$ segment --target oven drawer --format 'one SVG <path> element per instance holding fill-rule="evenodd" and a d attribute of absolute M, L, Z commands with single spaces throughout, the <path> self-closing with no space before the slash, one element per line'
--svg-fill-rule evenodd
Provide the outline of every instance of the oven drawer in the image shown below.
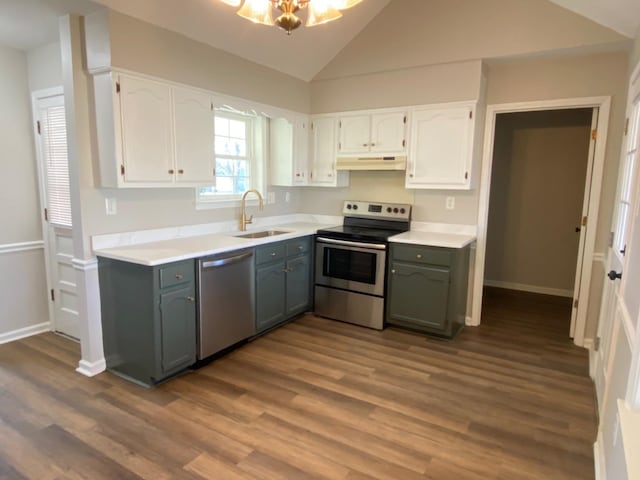
<path fill-rule="evenodd" d="M 398 244 L 395 243 L 391 245 L 392 259 L 397 260 L 415 263 L 434 265 L 449 266 L 451 263 L 451 251 L 441 248 L 416 245 Z"/>
<path fill-rule="evenodd" d="M 256 265 L 267 263 L 278 260 L 284 259 L 286 255 L 286 246 L 285 242 L 278 242 L 262 246 L 256 248 Z"/>

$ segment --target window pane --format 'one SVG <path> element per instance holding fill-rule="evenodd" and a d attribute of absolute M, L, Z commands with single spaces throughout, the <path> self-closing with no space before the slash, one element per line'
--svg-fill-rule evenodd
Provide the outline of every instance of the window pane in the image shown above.
<path fill-rule="evenodd" d="M 229 140 L 227 137 L 223 137 L 216 135 L 215 138 L 215 153 L 218 155 L 227 155 L 231 154 Z"/>
<path fill-rule="evenodd" d="M 229 136 L 229 120 L 223 117 L 217 116 L 216 114 L 215 119 L 215 131 L 216 135 L 225 136 Z"/>
<path fill-rule="evenodd" d="M 217 176 L 216 179 L 216 193 L 230 194 L 234 193 L 233 188 L 233 177 L 221 177 Z"/>
<path fill-rule="evenodd" d="M 246 144 L 245 140 L 236 139 L 232 139 L 231 141 L 232 143 L 231 154 L 236 156 L 245 157 L 246 157 Z"/>
<path fill-rule="evenodd" d="M 229 136 L 241 139 L 246 139 L 246 121 L 232 120 L 231 119 L 230 124 Z"/>

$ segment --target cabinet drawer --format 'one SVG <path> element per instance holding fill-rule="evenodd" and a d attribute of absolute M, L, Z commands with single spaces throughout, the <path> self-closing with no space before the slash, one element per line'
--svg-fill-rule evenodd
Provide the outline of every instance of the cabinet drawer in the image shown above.
<path fill-rule="evenodd" d="M 302 237 L 304 238 L 295 239 L 287 242 L 286 249 L 286 254 L 288 257 L 293 256 L 309 252 L 311 247 L 311 241 L 309 237 Z"/>
<path fill-rule="evenodd" d="M 159 268 L 160 280 L 160 288 L 164 289 L 172 286 L 193 281 L 194 277 L 194 265 L 192 261 L 188 261 L 169 265 Z"/>
<path fill-rule="evenodd" d="M 416 263 L 447 266 L 451 265 L 451 253 L 448 249 L 433 247 L 410 245 L 402 245 L 394 244 L 391 251 L 393 259 Z"/>
<path fill-rule="evenodd" d="M 278 242 L 256 248 L 256 264 L 258 265 L 282 259 L 286 256 L 286 246 L 284 242 Z"/>

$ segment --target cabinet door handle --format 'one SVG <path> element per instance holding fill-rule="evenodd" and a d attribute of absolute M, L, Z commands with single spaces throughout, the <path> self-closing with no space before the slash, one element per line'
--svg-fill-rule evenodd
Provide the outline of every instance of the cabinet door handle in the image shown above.
<path fill-rule="evenodd" d="M 184 172 L 184 170 L 183 169 L 179 169 L 178 172 L 178 174 L 183 174 Z"/>
<path fill-rule="evenodd" d="M 412 174 L 410 174 L 409 177 L 412 178 L 415 176 Z"/>
<path fill-rule="evenodd" d="M 301 251 L 305 248 L 302 246 L 298 246 L 298 250 Z"/>
<path fill-rule="evenodd" d="M 191 302 L 195 302 L 195 298 L 191 296 L 187 296 L 186 299 L 187 301 Z"/>
<path fill-rule="evenodd" d="M 369 145 L 368 143 L 365 143 L 361 146 L 366 147 L 370 146 Z"/>
<path fill-rule="evenodd" d="M 174 170 L 173 169 L 169 169 L 168 172 L 168 173 L 172 175 L 174 174 Z"/>
<path fill-rule="evenodd" d="M 275 257 L 276 256 L 276 252 L 271 252 L 270 255 L 271 257 Z"/>
<path fill-rule="evenodd" d="M 375 147 L 376 145 L 376 143 L 371 143 L 370 145 L 371 147 Z"/>
<path fill-rule="evenodd" d="M 183 275 L 181 274 L 177 274 L 176 273 L 175 278 L 179 280 L 183 279 Z"/>
<path fill-rule="evenodd" d="M 395 268 L 394 270 L 393 268 L 391 271 L 392 274 L 395 274 L 396 272 Z"/>
<path fill-rule="evenodd" d="M 421 259 L 422 258 L 422 254 L 418 254 L 417 253 L 416 258 Z"/>

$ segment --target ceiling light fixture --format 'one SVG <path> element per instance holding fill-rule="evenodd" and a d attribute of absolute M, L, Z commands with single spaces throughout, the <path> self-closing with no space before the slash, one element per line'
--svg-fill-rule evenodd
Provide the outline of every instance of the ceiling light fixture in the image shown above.
<path fill-rule="evenodd" d="M 340 10 L 344 10 L 354 6 L 363 0 L 243 0 L 220 0 L 223 2 L 234 7 L 238 7 L 243 3 L 237 14 L 253 22 L 271 26 L 276 25 L 284 30 L 289 35 L 302 24 L 302 21 L 296 14 L 300 9 L 308 8 L 306 26 L 311 27 L 332 21 L 342 16 Z M 274 19 L 273 13 L 274 9 L 281 13 Z"/>

